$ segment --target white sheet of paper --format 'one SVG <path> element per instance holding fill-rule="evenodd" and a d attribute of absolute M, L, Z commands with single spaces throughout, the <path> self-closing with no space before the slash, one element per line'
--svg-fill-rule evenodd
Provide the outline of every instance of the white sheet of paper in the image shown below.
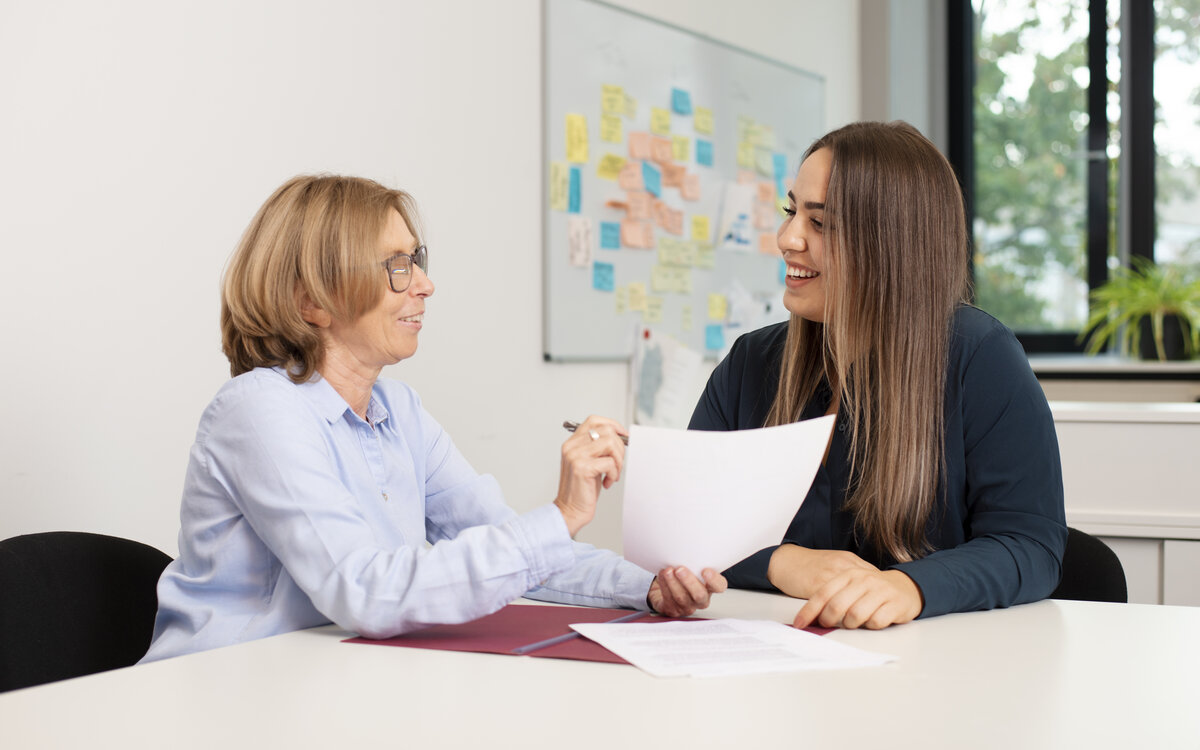
<path fill-rule="evenodd" d="M 724 432 L 680 430 L 632 424 L 627 452 L 623 510 L 623 555 L 651 573 L 668 566 L 684 565 L 698 575 L 705 566 L 721 571 L 762 548 L 778 544 L 808 492 L 827 445 L 834 419 L 832 415 L 795 423 L 759 429 Z"/>
<path fill-rule="evenodd" d="M 583 623 L 570 626 L 580 634 L 596 642 L 652 675 L 660 677 L 683 676 L 720 676 L 821 669 L 855 668 L 882 665 L 897 657 L 865 651 L 781 623 L 757 620 L 718 619 L 655 623 Z"/>

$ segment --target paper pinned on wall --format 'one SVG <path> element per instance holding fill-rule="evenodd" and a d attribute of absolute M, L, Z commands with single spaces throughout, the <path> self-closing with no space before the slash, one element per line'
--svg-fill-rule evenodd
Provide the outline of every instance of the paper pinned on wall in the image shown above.
<path fill-rule="evenodd" d="M 631 424 L 626 464 L 623 510 L 623 549 L 625 558 L 645 569 L 655 571 L 682 564 L 696 573 L 707 567 L 720 571 L 761 549 L 778 544 L 808 492 L 826 448 L 835 418 L 831 415 L 780 426 L 725 432 L 692 431 Z"/>

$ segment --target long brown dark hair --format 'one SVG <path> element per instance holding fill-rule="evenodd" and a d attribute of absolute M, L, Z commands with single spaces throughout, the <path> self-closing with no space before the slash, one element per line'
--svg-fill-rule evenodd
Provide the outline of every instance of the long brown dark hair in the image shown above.
<path fill-rule="evenodd" d="M 900 562 L 918 558 L 930 551 L 925 529 L 944 470 L 944 392 L 951 321 L 955 308 L 969 296 L 968 247 L 961 190 L 950 165 L 936 147 L 907 122 L 857 122 L 830 132 L 811 145 L 804 155 L 828 148 L 833 162 L 825 202 L 826 250 L 824 324 L 791 316 L 778 388 L 766 425 L 794 423 L 826 377 L 850 426 L 851 485 L 845 505 L 854 515 L 858 532 L 873 546 Z"/>

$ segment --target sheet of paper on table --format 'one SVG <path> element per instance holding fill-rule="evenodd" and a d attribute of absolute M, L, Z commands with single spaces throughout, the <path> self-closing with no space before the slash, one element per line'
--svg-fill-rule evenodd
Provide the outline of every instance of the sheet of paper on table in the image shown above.
<path fill-rule="evenodd" d="M 778 544 L 806 495 L 828 444 L 834 416 L 826 416 L 791 424 L 758 429 L 723 432 L 682 430 L 632 425 L 627 453 L 623 507 L 623 555 L 652 573 L 669 566 L 686 566 L 698 575 L 705 566 L 721 571 L 762 548 Z"/>
<path fill-rule="evenodd" d="M 571 624 L 572 628 L 650 674 L 659 677 L 684 676 L 722 676 L 809 670 L 871 667 L 894 661 L 895 657 L 862 650 L 776 622 L 756 620 L 719 619 L 648 624 L 592 623 Z"/>

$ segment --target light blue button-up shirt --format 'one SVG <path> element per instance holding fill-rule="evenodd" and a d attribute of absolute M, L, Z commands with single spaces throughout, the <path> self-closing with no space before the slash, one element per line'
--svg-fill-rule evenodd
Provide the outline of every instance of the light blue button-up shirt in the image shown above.
<path fill-rule="evenodd" d="M 376 382 L 364 422 L 323 378 L 296 386 L 280 369 L 257 369 L 226 382 L 203 414 L 191 453 L 182 500 L 179 557 L 165 569 L 158 586 L 159 606 L 152 643 L 144 662 L 333 622 L 366 637 L 388 637 L 433 624 L 465 622 L 491 613 L 522 596 L 574 604 L 644 608 L 652 575 L 612 553 L 572 541 L 560 513 L 551 503 L 519 516 L 507 506 L 493 477 L 476 474 L 408 385 L 387 379 Z"/>

